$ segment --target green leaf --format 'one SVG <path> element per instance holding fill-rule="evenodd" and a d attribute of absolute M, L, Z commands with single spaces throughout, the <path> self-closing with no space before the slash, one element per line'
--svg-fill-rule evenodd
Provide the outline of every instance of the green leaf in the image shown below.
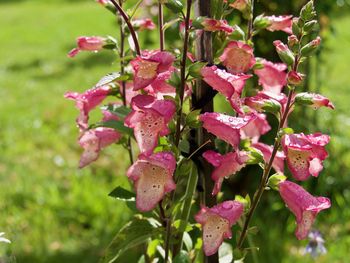
<path fill-rule="evenodd" d="M 113 114 L 119 117 L 120 118 L 124 119 L 131 111 L 131 109 L 127 107 L 122 105 L 110 104 L 104 107 L 101 109 L 109 111 Z"/>
<path fill-rule="evenodd" d="M 173 224 L 173 225 L 176 229 L 180 229 L 179 228 L 181 224 L 185 224 L 185 228 L 184 231 L 187 232 L 191 231 L 193 228 L 190 223 L 187 222 L 180 219 L 176 220 Z"/>
<path fill-rule="evenodd" d="M 173 263 L 191 263 L 191 260 L 187 252 L 183 250 L 181 250 L 178 255 L 174 258 Z"/>
<path fill-rule="evenodd" d="M 167 2 L 165 4 L 166 7 L 176 14 L 179 13 L 181 13 L 184 7 L 181 1 L 179 0 L 167 0 Z"/>
<path fill-rule="evenodd" d="M 183 140 L 180 141 L 179 146 L 180 151 L 185 153 L 189 153 L 190 151 L 190 145 L 188 141 L 188 140 L 183 139 Z"/>
<path fill-rule="evenodd" d="M 314 10 L 314 1 L 312 0 L 305 4 L 301 10 L 300 14 L 300 18 L 305 22 L 312 20 L 316 15 L 316 12 Z"/>
<path fill-rule="evenodd" d="M 133 136 L 133 131 L 132 129 L 125 126 L 124 125 L 123 121 L 112 120 L 108 120 L 110 121 L 96 123 L 95 126 L 96 127 L 105 127 L 112 128 L 122 133 L 126 134 L 130 136 Z"/>
<path fill-rule="evenodd" d="M 287 177 L 285 175 L 278 173 L 274 174 L 268 179 L 268 186 L 272 189 L 276 190 L 277 191 L 279 190 L 279 186 L 278 188 L 279 183 L 280 183 L 286 180 Z"/>
<path fill-rule="evenodd" d="M 187 114 L 185 121 L 186 121 L 186 125 L 192 128 L 196 128 L 200 127 L 201 123 L 198 118 L 199 115 L 201 111 L 200 109 L 198 110 L 194 110 Z"/>
<path fill-rule="evenodd" d="M 120 186 L 117 186 L 113 191 L 108 194 L 108 196 L 115 198 L 119 200 L 131 202 L 131 201 L 135 201 L 135 199 L 136 195 L 132 192 L 129 192 L 131 191 L 125 189 Z"/>
<path fill-rule="evenodd" d="M 106 250 L 105 254 L 103 258 L 101 258 L 100 263 L 110 263 L 114 262 L 124 253 L 131 248 L 132 248 L 146 242 L 150 238 L 159 234 L 159 230 L 149 219 L 137 217 L 123 227 L 116 235 Z"/>
<path fill-rule="evenodd" d="M 149 243 L 147 247 L 147 252 L 146 252 L 149 257 L 152 258 L 154 257 L 157 251 L 157 246 L 161 244 L 161 240 L 157 239 L 155 239 L 150 242 Z"/>
<path fill-rule="evenodd" d="M 193 248 L 193 242 L 191 236 L 187 233 L 189 232 L 184 232 L 183 237 L 183 243 L 184 243 L 187 250 L 187 251 L 191 251 Z"/>
<path fill-rule="evenodd" d="M 201 71 L 202 68 L 206 65 L 207 65 L 207 62 L 197 62 L 193 64 L 189 67 L 189 75 L 195 78 L 202 78 Z"/>

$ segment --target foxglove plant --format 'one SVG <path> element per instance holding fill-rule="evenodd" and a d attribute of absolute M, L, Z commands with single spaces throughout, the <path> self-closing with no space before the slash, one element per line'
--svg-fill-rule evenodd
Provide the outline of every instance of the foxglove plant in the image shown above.
<path fill-rule="evenodd" d="M 143 261 L 150 262 L 162 256 L 165 263 L 172 259 L 177 262 L 218 262 L 218 251 L 221 244 L 235 233 L 237 243 L 231 242 L 237 247 L 235 257 L 242 260 L 251 248 L 245 243 L 253 215 L 265 190 L 272 189 L 279 191 L 282 199 L 295 216 L 297 224 L 296 237 L 301 240 L 307 237 L 318 213 L 331 206 L 330 199 L 323 197 L 314 197 L 298 184 L 289 180 L 304 181 L 319 176 L 323 168 L 323 162 L 328 156 L 325 146 L 329 143 L 330 136 L 319 133 L 308 134 L 295 133 L 288 126 L 288 118 L 295 107 L 309 106 L 315 109 L 322 107 L 335 109 L 330 100 L 322 95 L 302 92 L 298 94 L 298 88 L 306 77 L 298 67 L 320 46 L 320 37 L 308 42 L 306 36 L 314 32 L 315 14 L 313 1 L 308 2 L 302 9 L 299 17 L 278 14 L 269 16 L 262 15 L 254 16 L 254 0 L 235 0 L 219 1 L 198 0 L 194 3 L 190 0 L 139 1 L 133 9 L 126 11 L 123 0 L 98 0 L 100 4 L 117 16 L 120 27 L 119 37 L 79 37 L 75 48 L 68 54 L 71 58 L 81 51 L 97 52 L 107 48 L 119 56 L 119 71 L 106 75 L 92 88 L 82 93 L 67 92 L 65 97 L 75 101 L 79 114 L 76 122 L 79 128 L 79 144 L 84 149 L 79 166 L 82 168 L 97 160 L 101 150 L 115 143 L 123 145 L 129 153 L 130 166 L 126 174 L 133 186 L 134 192 L 118 187 L 109 194 L 115 198 L 126 201 L 137 215 L 119 231 L 107 250 L 101 262 L 115 262 L 127 248 L 142 244 L 149 247 L 143 256 Z M 262 169 L 262 177 L 253 197 L 232 196 L 225 190 L 226 178 L 232 177 L 246 166 L 258 164 Z M 288 34 L 288 43 L 278 40 L 271 43 L 282 62 L 274 62 L 255 56 L 254 41 L 262 30 L 284 32 Z M 133 18 L 141 12 L 140 6 L 148 6 L 153 4 L 158 11 L 159 49 L 150 50 L 140 45 L 138 37 L 150 30 L 156 30 L 156 25 L 150 17 Z M 267 115 L 276 116 L 278 125 L 273 146 L 265 144 L 260 137 L 272 131 Z M 101 107 L 104 116 L 101 122 L 89 124 L 89 113 L 104 102 L 107 97 L 114 98 L 114 102 Z M 220 102 L 230 105 L 234 114 L 214 112 L 213 99 L 216 94 L 220 94 L 227 99 Z M 178 38 L 181 42 L 168 43 L 164 32 L 170 28 L 179 32 Z M 246 19 L 247 25 L 235 25 L 228 21 L 231 11 Z M 156 245 L 161 246 L 164 253 L 158 253 L 152 248 Z M 292 177 L 287 180 L 288 173 L 285 168 L 286 163 Z M 236 222 L 240 231 L 231 231 Z M 191 245 L 190 239 L 197 241 L 195 248 Z M 211 15 L 209 5 L 216 12 Z M 203 234 L 199 235 L 195 229 L 201 230 Z M 197 249 L 202 246 L 205 253 Z M 234 189 L 239 193 L 244 189 Z"/>

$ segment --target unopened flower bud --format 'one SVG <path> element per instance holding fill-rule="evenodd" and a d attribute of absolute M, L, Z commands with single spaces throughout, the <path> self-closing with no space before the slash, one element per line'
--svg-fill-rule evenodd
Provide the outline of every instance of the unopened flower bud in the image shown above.
<path fill-rule="evenodd" d="M 288 65 L 293 65 L 295 59 L 293 54 L 291 50 L 289 49 L 287 45 L 286 45 L 279 40 L 277 40 L 273 42 L 274 46 L 275 44 L 276 50 L 281 60 Z"/>
<path fill-rule="evenodd" d="M 114 14 L 116 14 L 117 11 L 115 6 L 110 2 L 112 1 L 106 0 L 96 0 L 96 2 L 97 2 L 103 6 Z"/>
<path fill-rule="evenodd" d="M 317 23 L 317 20 L 313 20 L 311 21 L 310 21 L 306 23 L 305 24 L 303 28 L 304 31 L 306 32 L 310 32 L 314 27 Z"/>
<path fill-rule="evenodd" d="M 235 3 L 230 4 L 230 6 L 236 9 L 241 11 L 242 12 L 247 8 L 251 1 L 249 0 L 237 0 L 235 1 L 233 2 Z"/>
<path fill-rule="evenodd" d="M 317 109 L 321 107 L 327 107 L 331 109 L 333 109 L 335 108 L 332 102 L 327 98 L 319 94 L 310 93 L 304 92 L 305 93 L 300 93 L 295 96 L 295 103 L 299 104 L 300 105 L 304 105 L 309 106 L 315 109 Z"/>
<path fill-rule="evenodd" d="M 298 44 L 299 42 L 298 38 L 294 35 L 290 35 L 289 37 L 288 35 L 288 46 L 291 48 Z"/>
<path fill-rule="evenodd" d="M 253 22 L 254 29 L 261 30 L 259 29 L 264 29 L 271 25 L 271 24 L 270 20 L 266 17 L 262 15 L 257 16 L 254 20 L 254 24 Z"/>
<path fill-rule="evenodd" d="M 304 76 L 302 76 L 304 75 L 295 71 L 290 71 L 288 74 L 287 79 L 289 84 L 292 85 L 296 86 L 300 85 L 303 81 Z"/>
<path fill-rule="evenodd" d="M 298 24 L 299 18 L 293 18 L 292 27 L 292 32 L 293 34 L 298 36 L 299 35 L 301 30 L 300 29 L 300 28 Z"/>
<path fill-rule="evenodd" d="M 309 56 L 313 54 L 317 49 L 320 45 L 321 43 L 321 39 L 318 35 L 318 37 L 307 44 L 303 47 L 302 47 L 301 51 L 301 55 L 304 56 Z"/>

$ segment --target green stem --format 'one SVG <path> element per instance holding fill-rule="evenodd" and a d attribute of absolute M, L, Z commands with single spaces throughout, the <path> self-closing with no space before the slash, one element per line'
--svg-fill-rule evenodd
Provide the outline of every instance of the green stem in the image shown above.
<path fill-rule="evenodd" d="M 259 186 L 256 192 L 255 192 L 251 207 L 250 208 L 246 217 L 242 231 L 237 244 L 237 248 L 241 249 L 246 236 L 249 225 L 255 210 L 266 187 L 271 169 L 272 168 L 272 164 L 280 146 L 279 131 L 283 127 L 289 113 L 293 95 L 294 95 L 294 87 L 292 87 L 289 92 L 288 97 L 287 105 L 280 122 L 279 125 L 276 136 L 275 135 L 275 140 L 272 153 L 269 161 L 267 165 L 265 166 L 262 178 Z"/>
<path fill-rule="evenodd" d="M 198 179 L 198 175 L 196 166 L 192 163 L 191 162 L 191 166 L 186 190 L 185 197 L 182 209 L 182 213 L 180 218 L 180 222 L 178 239 L 180 243 L 178 245 L 174 250 L 174 255 L 175 255 L 181 251 L 183 244 L 183 236 L 187 226 L 191 209 L 192 205 L 193 196 L 196 190 L 197 183 Z"/>
<path fill-rule="evenodd" d="M 131 36 L 133 40 L 135 46 L 135 50 L 137 54 L 137 55 L 141 55 L 141 52 L 139 43 L 137 37 L 137 35 L 132 25 L 128 16 L 123 9 L 119 3 L 114 0 L 110 0 L 111 2 L 116 8 L 120 14 L 127 25 L 131 34 Z"/>
<path fill-rule="evenodd" d="M 163 11 L 163 6 L 161 0 L 159 0 L 158 3 L 158 25 L 159 29 L 160 47 L 160 51 L 163 51 L 165 47 L 164 32 L 163 26 L 164 22 Z"/>
<path fill-rule="evenodd" d="M 188 49 L 190 22 L 190 16 L 191 12 L 192 0 L 187 0 L 187 9 L 185 21 L 185 33 L 183 50 L 181 64 L 181 84 L 179 94 L 180 103 L 179 104 L 179 108 L 177 114 L 176 128 L 175 141 L 175 145 L 178 147 L 180 141 L 181 133 L 181 120 L 183 108 L 184 95 L 185 91 L 186 83 L 186 62 Z"/>

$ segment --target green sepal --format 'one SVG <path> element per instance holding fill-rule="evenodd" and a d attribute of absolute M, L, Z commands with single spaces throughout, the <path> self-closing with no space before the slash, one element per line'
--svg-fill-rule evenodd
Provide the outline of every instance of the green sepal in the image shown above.
<path fill-rule="evenodd" d="M 278 191 L 279 189 L 278 187 L 279 183 L 280 183 L 286 180 L 287 177 L 285 175 L 278 173 L 276 173 L 269 177 L 267 185 L 272 189 Z"/>

